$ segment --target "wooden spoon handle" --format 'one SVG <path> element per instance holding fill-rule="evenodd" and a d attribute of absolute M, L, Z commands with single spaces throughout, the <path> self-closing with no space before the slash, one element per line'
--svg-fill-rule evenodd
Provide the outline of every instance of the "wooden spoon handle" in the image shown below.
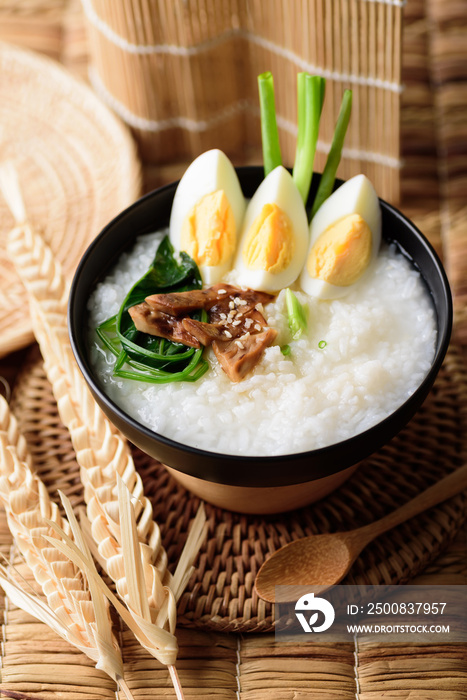
<path fill-rule="evenodd" d="M 445 477 L 399 508 L 385 516 L 381 519 L 357 530 L 361 538 L 362 548 L 376 537 L 417 515 L 467 489 L 467 464 Z"/>

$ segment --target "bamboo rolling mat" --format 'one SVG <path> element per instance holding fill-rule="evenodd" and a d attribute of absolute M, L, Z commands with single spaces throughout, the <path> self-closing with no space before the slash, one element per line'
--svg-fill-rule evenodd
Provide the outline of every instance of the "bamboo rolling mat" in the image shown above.
<path fill-rule="evenodd" d="M 346 179 L 360 172 L 367 174 L 382 197 L 396 203 L 399 196 L 400 51 L 402 2 L 354 0 L 270 0 L 266 3 L 253 0 L 226 0 L 216 3 L 204 0 L 124 0 L 114 4 L 99 0 L 82 0 L 90 38 L 90 79 L 97 93 L 132 129 L 146 163 L 168 163 L 181 159 L 190 161 L 208 148 L 220 147 L 236 159 L 252 147 L 260 154 L 260 130 L 256 76 L 267 70 L 273 72 L 278 122 L 284 165 L 292 166 L 296 144 L 296 73 L 303 70 L 326 77 L 327 83 L 315 168 L 322 171 L 330 144 L 344 88 L 351 87 L 354 94 L 354 118 L 350 125 L 339 169 L 339 176 Z"/>
<path fill-rule="evenodd" d="M 408 484 L 401 473 L 379 504 L 372 504 L 367 491 L 371 464 L 358 471 L 360 491 L 353 491 L 352 480 L 323 504 L 317 524 L 297 513 L 285 526 L 280 517 L 267 524 L 211 509 L 209 549 L 201 554 L 197 573 L 179 607 L 179 672 L 186 698 L 214 698 L 238 700 L 381 700 L 467 700 L 467 651 L 465 645 L 422 645 L 390 646 L 360 637 L 355 644 L 335 646 L 310 644 L 297 647 L 276 643 L 271 632 L 271 611 L 255 603 L 250 595 L 255 567 L 268 545 L 275 547 L 294 534 L 338 525 L 376 516 L 366 508 L 390 508 Z M 453 288 L 456 318 L 452 345 L 436 386 L 413 425 L 399 437 L 419 480 L 410 483 L 406 498 L 443 472 L 461 464 L 466 458 L 467 397 L 465 390 L 467 347 L 467 208 L 464 201 L 467 176 L 465 113 L 467 105 L 467 12 L 456 0 L 409 0 L 404 10 L 405 18 L 402 111 L 402 210 L 413 219 L 443 256 Z M 115 698 L 115 687 L 81 655 L 4 599 L 3 606 L 0 689 L 26 693 L 36 698 L 70 700 Z M 462 495 L 419 520 L 403 527 L 374 543 L 352 573 L 356 578 L 370 574 L 430 585 L 467 584 L 466 503 Z M 64 439 L 64 429 L 58 427 L 40 364 L 32 354 L 31 363 L 16 386 L 14 408 L 23 405 L 27 392 L 36 399 L 21 416 L 35 450 L 36 463 L 51 492 L 61 486 L 77 505 L 81 498 L 81 485 L 74 475 L 74 457 Z M 164 523 L 164 538 L 171 558 L 175 560 L 195 504 L 162 473 L 152 473 L 152 496 L 158 521 L 170 512 Z M 128 682 L 136 698 L 174 698 L 167 672 L 135 644 L 127 631 L 120 630 Z M 178 166 L 146 170 L 146 188 L 178 176 Z M 0 516 L 0 549 L 11 555 L 11 541 L 2 512 Z M 146 477 L 149 466 L 146 457 L 137 454 L 139 467 Z M 387 469 L 392 457 L 386 455 L 376 461 L 378 468 Z M 241 634 L 225 634 L 242 627 Z M 42 440 L 36 441 L 39 426 Z M 263 634 L 246 633 L 263 629 Z"/>
<path fill-rule="evenodd" d="M 265 70 L 274 71 L 280 132 L 284 163 L 291 166 L 295 150 L 296 113 L 295 88 L 297 70 L 306 70 L 324 75 L 329 82 L 316 158 L 316 170 L 323 168 L 344 86 L 354 88 L 356 117 L 351 123 L 339 175 L 345 179 L 363 170 L 371 178 L 380 194 L 395 204 L 400 190 L 399 118 L 402 92 L 400 52 L 402 4 L 399 0 L 295 0 L 268 0 L 267 4 L 253 0 L 225 0 L 221 3 L 202 0 L 121 0 L 118 4 L 101 0 L 4 0 L 0 5 L 0 38 L 39 50 L 61 61 L 76 75 L 89 78 L 98 94 L 134 132 L 144 164 L 170 164 L 181 159 L 188 162 L 205 149 L 222 146 L 238 166 L 251 157 L 258 163 L 261 157 L 259 114 L 256 75 Z M 160 168 L 149 168 L 157 174 Z"/>

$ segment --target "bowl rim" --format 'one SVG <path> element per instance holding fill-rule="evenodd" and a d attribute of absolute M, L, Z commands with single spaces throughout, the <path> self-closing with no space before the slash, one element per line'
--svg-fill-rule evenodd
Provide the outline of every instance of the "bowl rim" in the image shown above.
<path fill-rule="evenodd" d="M 108 396 L 94 376 L 88 357 L 83 357 L 78 344 L 73 310 L 79 285 L 84 275 L 87 263 L 94 250 L 121 220 L 129 216 L 143 204 L 171 190 L 175 191 L 179 181 L 173 181 L 145 194 L 119 213 L 97 234 L 80 259 L 71 283 L 68 305 L 68 324 L 70 341 L 75 360 L 89 387 L 99 403 L 103 403 L 118 420 L 151 441 L 155 439 L 167 448 L 189 454 L 198 461 L 215 460 L 222 461 L 224 470 L 228 472 L 229 464 L 240 464 L 247 468 L 254 462 L 258 474 L 248 476 L 247 469 L 243 471 L 243 478 L 226 478 L 221 474 L 213 474 L 208 477 L 202 476 L 187 465 L 167 465 L 178 471 L 209 481 L 233 485 L 264 487 L 264 479 L 267 468 L 286 464 L 292 468 L 298 468 L 295 476 L 288 474 L 281 478 L 272 479 L 271 486 L 296 484 L 330 475 L 343 470 L 355 462 L 345 463 L 344 453 L 353 449 L 358 443 L 367 442 L 368 447 L 361 459 L 367 457 L 382 446 L 381 441 L 374 439 L 375 434 L 387 426 L 399 423 L 412 405 L 417 404 L 411 415 L 416 412 L 430 390 L 440 369 L 448 348 L 452 331 L 453 315 L 452 295 L 447 275 L 436 251 L 426 237 L 411 220 L 393 205 L 379 198 L 382 209 L 396 218 L 415 235 L 436 269 L 441 283 L 444 304 L 443 327 L 440 334 L 440 319 L 433 299 L 433 295 L 418 265 L 400 243 L 395 242 L 401 253 L 406 256 L 420 273 L 433 302 L 437 323 L 437 336 L 435 354 L 427 373 L 417 388 L 397 409 L 374 425 L 355 435 L 339 442 L 310 450 L 267 456 L 238 455 L 211 451 L 178 442 L 152 430 L 131 416 Z M 336 453 L 331 464 L 325 469 L 319 466 L 307 474 L 306 461 L 312 454 L 319 464 L 330 452 Z M 105 274 L 120 255 L 133 244 L 137 236 L 145 232 L 141 230 L 130 237 L 127 245 L 117 252 L 105 268 Z M 235 168 L 241 180 L 242 173 L 262 169 L 262 166 L 241 166 Z M 402 425 L 396 430 L 392 430 L 393 438 L 407 422 L 404 418 Z M 334 190 L 345 181 L 336 179 Z M 339 455 L 344 459 L 339 462 Z"/>

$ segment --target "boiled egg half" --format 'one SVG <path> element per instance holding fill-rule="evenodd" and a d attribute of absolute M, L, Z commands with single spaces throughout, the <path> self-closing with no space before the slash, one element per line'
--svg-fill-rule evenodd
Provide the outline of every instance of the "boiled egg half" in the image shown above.
<path fill-rule="evenodd" d="M 223 152 L 216 148 L 203 153 L 190 164 L 180 181 L 175 194 L 170 219 L 170 240 L 176 251 L 185 251 L 194 259 L 199 268 L 204 284 L 212 284 L 221 280 L 225 273 L 231 267 L 245 211 L 246 204 L 236 172 L 231 162 Z"/>
<path fill-rule="evenodd" d="M 263 291 L 274 292 L 291 285 L 299 275 L 308 245 L 309 235 L 307 217 L 301 196 L 289 172 L 283 166 L 278 166 L 266 176 L 256 191 L 247 207 L 234 265 L 236 280 L 239 285 Z"/>
<path fill-rule="evenodd" d="M 300 285 L 309 295 L 323 299 L 331 299 L 345 296 L 363 276 L 376 258 L 381 242 L 381 210 L 379 200 L 373 185 L 365 175 L 361 174 L 352 178 L 338 188 L 320 207 L 313 218 L 310 227 L 310 242 L 305 264 L 300 277 Z"/>

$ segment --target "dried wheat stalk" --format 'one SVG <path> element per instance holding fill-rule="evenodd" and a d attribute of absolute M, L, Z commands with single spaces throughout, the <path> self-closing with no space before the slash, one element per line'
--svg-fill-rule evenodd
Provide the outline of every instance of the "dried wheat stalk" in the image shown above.
<path fill-rule="evenodd" d="M 47 624 L 61 636 L 79 649 L 95 662 L 96 667 L 104 671 L 119 684 L 128 698 L 132 697 L 123 678 L 123 665 L 118 645 L 112 633 L 112 627 L 106 600 L 91 578 L 89 585 L 76 566 L 53 545 L 54 528 L 58 527 L 68 540 L 74 541 L 82 556 L 88 563 L 89 568 L 93 568 L 92 558 L 81 533 L 61 516 L 57 504 L 51 501 L 44 485 L 37 475 L 32 471 L 24 437 L 19 432 L 17 422 L 4 398 L 0 396 L 0 498 L 6 511 L 8 524 L 18 548 L 46 597 L 46 602 L 13 580 L 6 566 L 0 565 L 0 582 L 6 593 L 14 603 Z"/>
<path fill-rule="evenodd" d="M 142 481 L 135 468 L 127 442 L 119 432 L 106 418 L 92 397 L 74 360 L 69 342 L 66 321 L 68 289 L 59 265 L 42 239 L 27 221 L 14 171 L 0 171 L 0 186 L 19 225 L 9 233 L 8 251 L 29 293 L 33 326 L 45 363 L 45 368 L 56 398 L 60 417 L 69 430 L 79 465 L 92 537 L 97 545 L 96 556 L 116 585 L 117 591 L 129 610 L 134 623 L 129 625 L 143 646 L 154 656 L 168 666 L 174 679 L 174 665 L 178 649 L 175 635 L 175 605 L 191 575 L 193 562 L 201 544 L 205 529 L 204 508 L 199 509 L 174 575 L 167 571 L 167 556 L 162 546 L 159 528 L 153 519 L 152 506 L 145 496 Z M 125 529 L 121 521 L 122 493 L 129 492 L 135 520 L 135 532 L 131 539 L 136 546 L 129 547 Z M 127 488 L 116 487 L 119 478 Z M 140 575 L 136 578 L 131 575 L 141 567 Z"/>

